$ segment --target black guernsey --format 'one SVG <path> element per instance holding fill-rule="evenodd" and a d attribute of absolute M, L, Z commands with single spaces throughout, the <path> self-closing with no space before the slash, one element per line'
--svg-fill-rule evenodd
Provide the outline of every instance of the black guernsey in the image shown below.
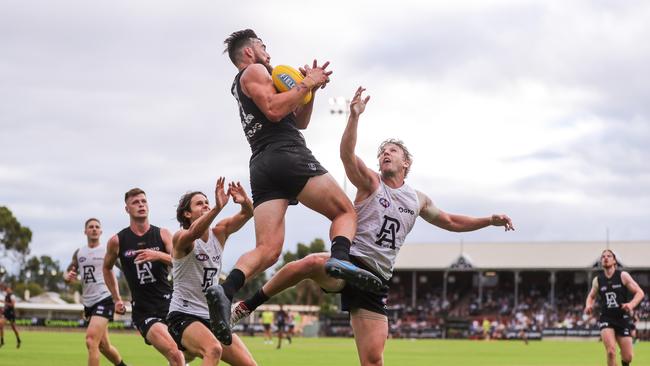
<path fill-rule="evenodd" d="M 13 294 L 6 293 L 4 303 L 4 309 L 7 310 L 13 310 L 12 298 Z"/>
<path fill-rule="evenodd" d="M 240 80 L 241 76 L 246 69 L 245 68 L 236 75 L 231 88 L 231 92 L 237 101 L 242 125 L 246 137 L 250 145 L 253 157 L 264 149 L 267 145 L 280 142 L 289 145 L 307 146 L 302 134 L 296 126 L 296 121 L 294 113 L 290 113 L 278 122 L 269 121 L 252 99 L 244 94 L 241 88 Z"/>
<path fill-rule="evenodd" d="M 118 233 L 119 245 L 119 256 L 122 268 L 127 280 L 132 297 L 133 314 L 134 318 L 148 314 L 167 313 L 171 299 L 172 287 L 168 279 L 168 267 L 163 263 L 158 261 L 135 264 L 134 260 L 136 256 L 135 251 L 139 249 L 149 249 L 166 252 L 159 227 L 151 225 L 149 230 L 142 236 L 135 235 L 129 226 Z"/>
<path fill-rule="evenodd" d="M 600 314 L 601 318 L 614 319 L 622 319 L 626 313 L 621 309 L 621 305 L 628 302 L 629 292 L 622 282 L 620 270 L 616 270 L 611 278 L 607 278 L 604 271 L 598 275 L 598 288 L 600 308 Z"/>

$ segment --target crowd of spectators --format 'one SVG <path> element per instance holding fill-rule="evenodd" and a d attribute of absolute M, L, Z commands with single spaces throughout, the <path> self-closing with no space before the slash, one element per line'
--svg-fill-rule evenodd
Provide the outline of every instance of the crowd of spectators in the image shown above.
<path fill-rule="evenodd" d="M 476 289 L 468 289 L 465 293 L 451 292 L 443 299 L 441 289 L 435 288 L 431 292 L 419 293 L 414 305 L 411 297 L 401 289 L 389 293 L 388 305 L 391 335 L 397 337 L 422 336 L 428 334 L 437 335 L 445 329 L 445 323 L 466 324 L 465 337 L 504 339 L 508 333 L 531 332 L 541 332 L 546 328 L 561 329 L 573 329 L 590 330 L 598 330 L 597 311 L 591 316 L 584 314 L 584 305 L 587 292 L 584 286 L 565 286 L 557 291 L 554 304 L 550 299 L 548 292 L 535 287 L 524 288 L 520 292 L 516 303 L 514 293 L 496 288 L 483 290 L 482 301 L 479 301 Z M 636 322 L 650 321 L 650 298 L 647 293 L 635 313 Z"/>

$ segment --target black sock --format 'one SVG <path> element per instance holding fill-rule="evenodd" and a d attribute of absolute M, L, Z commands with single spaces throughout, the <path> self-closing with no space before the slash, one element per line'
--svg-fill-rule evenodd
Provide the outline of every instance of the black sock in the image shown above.
<path fill-rule="evenodd" d="M 351 243 L 350 240 L 345 237 L 341 236 L 337 236 L 332 240 L 331 251 L 331 257 L 334 258 L 347 261 L 350 261 L 349 255 Z"/>
<path fill-rule="evenodd" d="M 234 294 L 242 288 L 245 282 L 245 276 L 243 272 L 235 267 L 230 273 L 226 279 L 223 283 L 222 286 L 227 297 L 232 301 Z"/>
<path fill-rule="evenodd" d="M 119 364 L 116 364 L 116 366 L 127 366 L 122 359 Z"/>
<path fill-rule="evenodd" d="M 628 366 L 631 364 L 628 362 L 620 361 L 622 362 L 622 366 Z"/>
<path fill-rule="evenodd" d="M 244 301 L 244 303 L 246 306 L 251 312 L 264 303 L 269 300 L 269 297 L 264 293 L 262 288 L 259 289 L 259 290 L 255 292 L 252 296 Z"/>

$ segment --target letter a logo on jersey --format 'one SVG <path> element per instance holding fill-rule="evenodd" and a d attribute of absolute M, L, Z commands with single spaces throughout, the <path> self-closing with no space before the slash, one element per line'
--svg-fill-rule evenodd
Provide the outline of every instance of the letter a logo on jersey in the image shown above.
<path fill-rule="evenodd" d="M 152 262 L 145 262 L 140 264 L 136 264 L 137 276 L 140 284 L 142 285 L 157 282 L 151 270 L 152 266 Z"/>
<path fill-rule="evenodd" d="M 83 266 L 83 280 L 85 284 L 92 283 L 97 283 L 96 279 L 94 275 L 95 268 L 92 264 L 87 266 Z"/>
<path fill-rule="evenodd" d="M 619 306 L 616 300 L 616 293 L 612 292 L 608 292 L 605 294 L 606 298 L 606 302 L 607 308 L 618 308 Z"/>
<path fill-rule="evenodd" d="M 396 237 L 396 233 L 399 232 L 400 226 L 399 221 L 395 219 L 388 216 L 384 215 L 384 219 L 381 230 L 377 235 L 378 239 L 374 242 L 380 246 L 385 246 L 385 243 L 389 245 L 391 249 L 396 249 L 395 243 Z"/>
<path fill-rule="evenodd" d="M 203 280 L 202 285 L 202 292 L 206 292 L 207 288 L 213 285 L 213 279 L 217 273 L 218 272 L 218 268 L 205 267 L 204 270 Z"/>

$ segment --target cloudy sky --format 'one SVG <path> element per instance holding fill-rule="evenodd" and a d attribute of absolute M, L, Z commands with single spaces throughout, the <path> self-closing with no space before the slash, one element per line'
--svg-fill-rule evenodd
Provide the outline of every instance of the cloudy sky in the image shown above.
<path fill-rule="evenodd" d="M 420 222 L 409 237 L 409 242 L 605 240 L 607 227 L 612 240 L 650 240 L 650 88 L 648 70 L 650 63 L 650 3 L 643 1 L 588 1 L 554 2 L 543 1 L 419 2 L 333 1 L 312 5 L 296 1 L 274 6 L 265 1 L 26 1 L 3 0 L 0 5 L 0 205 L 8 205 L 20 222 L 33 230 L 32 254 L 50 254 L 66 265 L 74 249 L 84 244 L 83 221 L 94 215 L 104 222 L 104 240 L 129 224 L 122 198 L 125 191 L 137 185 L 148 192 L 152 223 L 175 230 L 175 205 L 182 192 L 196 189 L 211 192 L 219 175 L 248 184 L 249 148 L 242 132 L 234 100 L 229 91 L 236 70 L 223 51 L 223 40 L 233 31 L 252 27 L 266 43 L 274 64 L 302 65 L 314 59 L 331 61 L 332 83 L 317 96 L 312 122 L 304 137 L 317 158 L 343 184 L 343 170 L 338 157 L 338 143 L 345 123 L 343 114 L 330 114 L 329 97 L 351 96 L 358 85 L 366 87 L 372 99 L 360 123 L 358 154 L 371 166 L 378 143 L 389 136 L 403 139 L 416 157 L 408 183 L 429 195 L 444 211 L 480 216 L 505 212 L 513 218 L 517 231 L 509 234 L 495 228 L 464 234 L 449 233 Z M 328 221 L 302 207 L 293 207 L 287 217 L 286 247 L 327 235 Z M 239 255 L 255 245 L 252 222 L 230 240 L 224 267 L 228 271 Z M 232 202 L 223 214 L 236 212 Z"/>

